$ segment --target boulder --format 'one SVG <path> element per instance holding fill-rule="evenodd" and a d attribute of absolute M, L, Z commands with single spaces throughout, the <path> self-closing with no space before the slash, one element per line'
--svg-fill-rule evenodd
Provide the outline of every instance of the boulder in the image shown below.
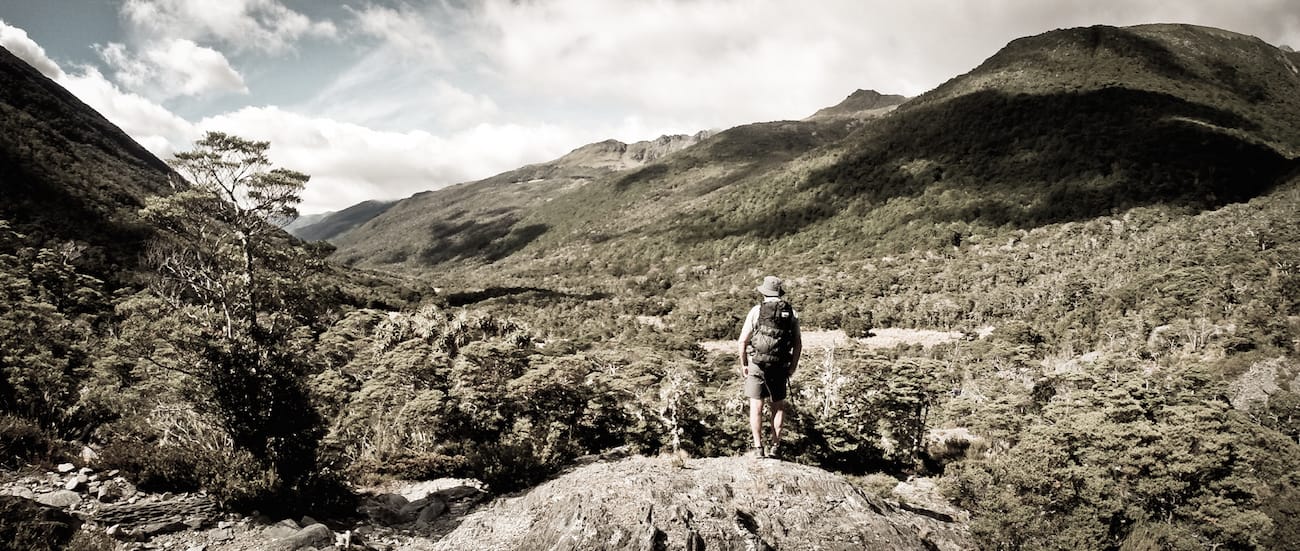
<path fill-rule="evenodd" d="M 272 539 L 281 539 L 286 538 L 295 534 L 303 528 L 291 519 L 285 519 L 263 530 L 263 536 Z"/>
<path fill-rule="evenodd" d="M 71 472 L 76 469 L 75 465 L 71 463 L 63 463 L 56 466 L 59 473 L 67 473 Z"/>
<path fill-rule="evenodd" d="M 335 545 L 335 535 L 328 527 L 322 524 L 313 524 L 290 535 L 276 540 L 269 545 L 268 549 L 272 551 L 295 551 L 307 548 L 320 548 Z"/>
<path fill-rule="evenodd" d="M 172 519 L 165 519 L 156 522 L 152 522 L 144 524 L 130 531 L 130 537 L 135 539 L 146 540 L 159 535 L 183 531 L 188 527 L 183 521 Z"/>
<path fill-rule="evenodd" d="M 418 527 L 422 527 L 427 526 L 439 517 L 446 513 L 448 509 L 447 504 L 440 499 L 431 499 L 429 504 L 422 508 L 416 516 L 415 522 Z"/>
<path fill-rule="evenodd" d="M 78 492 L 66 490 L 57 491 L 35 495 L 35 500 L 40 503 L 48 506 L 66 509 L 74 507 L 80 504 L 82 499 Z"/>
<path fill-rule="evenodd" d="M 893 503 L 865 492 L 840 476 L 817 468 L 789 462 L 744 458 L 687 459 L 681 467 L 666 459 L 635 457 L 615 462 L 587 465 L 517 496 L 503 498 L 461 519 L 459 526 L 434 545 L 434 549 L 652 549 L 851 549 L 874 550 L 957 549 L 972 548 L 964 524 L 908 511 Z"/>

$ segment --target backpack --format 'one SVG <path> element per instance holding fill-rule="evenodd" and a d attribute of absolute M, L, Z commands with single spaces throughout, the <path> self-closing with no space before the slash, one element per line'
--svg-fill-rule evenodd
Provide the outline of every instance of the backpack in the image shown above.
<path fill-rule="evenodd" d="M 783 300 L 764 302 L 760 304 L 758 316 L 749 344 L 748 354 L 752 363 L 762 366 L 788 365 L 792 361 L 796 327 L 795 316 L 791 305 Z"/>

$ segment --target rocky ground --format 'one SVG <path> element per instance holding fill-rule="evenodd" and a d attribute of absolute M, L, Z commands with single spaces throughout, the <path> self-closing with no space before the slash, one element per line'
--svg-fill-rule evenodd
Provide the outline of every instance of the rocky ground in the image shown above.
<path fill-rule="evenodd" d="M 0 472 L 0 531 L 0 538 L 10 532 L 33 531 L 32 525 L 49 534 L 45 539 L 67 541 L 66 535 L 80 531 L 94 534 L 93 541 L 108 542 L 117 550 L 240 551 L 275 551 L 343 549 L 384 551 L 421 543 L 429 545 L 454 528 L 456 521 L 488 497 L 477 481 L 451 479 L 417 482 L 393 482 L 380 487 L 358 489 L 362 499 L 355 519 L 345 521 L 331 520 L 324 523 L 307 516 L 295 519 L 272 519 L 262 515 L 244 516 L 221 512 L 214 501 L 204 494 L 153 494 L 139 491 L 116 471 L 97 472 L 93 467 L 80 467 L 68 462 L 48 472 Z"/>
<path fill-rule="evenodd" d="M 476 481 L 448 479 L 416 482 L 395 482 L 358 490 L 363 497 L 354 520 L 320 522 L 310 517 L 283 519 L 225 514 L 204 494 L 153 494 L 139 491 L 117 472 L 65 464 L 47 472 L 0 473 L 0 539 L 15 531 L 15 516 L 27 518 L 17 532 L 36 526 L 52 540 L 66 541 L 72 532 L 118 550 L 227 551 L 335 549 L 402 551 L 425 549 L 955 549 L 969 548 L 963 513 L 946 505 L 926 480 L 908 481 L 894 490 L 897 501 L 870 495 L 838 475 L 807 466 L 770 459 L 741 458 L 621 457 L 596 457 L 539 487 L 492 501 Z"/>
<path fill-rule="evenodd" d="M 840 476 L 812 467 L 772 459 L 750 458 L 710 458 L 698 459 L 633 457 L 619 461 L 596 463 L 573 471 L 518 496 L 501 499 L 464 517 L 459 527 L 435 543 L 433 550 L 481 549 L 486 550 L 540 549 L 591 550 L 719 549 L 724 550 L 859 550 L 968 549 L 970 545 L 965 524 L 954 516 L 915 505 L 904 505 L 869 494 Z"/>

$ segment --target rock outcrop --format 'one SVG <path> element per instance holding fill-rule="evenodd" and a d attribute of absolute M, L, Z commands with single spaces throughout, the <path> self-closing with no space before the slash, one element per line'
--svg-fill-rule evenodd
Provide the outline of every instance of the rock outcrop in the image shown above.
<path fill-rule="evenodd" d="M 692 135 L 664 135 L 652 140 L 641 141 L 630 144 L 611 139 L 582 146 L 554 161 L 544 164 L 569 168 L 578 167 L 623 170 L 639 167 L 697 143 L 713 135 L 713 131 L 702 131 Z"/>
<path fill-rule="evenodd" d="M 435 544 L 435 549 L 554 549 L 575 550 L 616 549 L 643 550 L 666 549 L 848 549 L 969 549 L 965 526 L 911 510 L 866 493 L 842 477 L 813 467 L 767 459 L 733 458 L 694 459 L 683 462 L 652 458 L 632 458 L 582 467 L 519 496 L 504 498 L 464 518 L 459 527 Z"/>

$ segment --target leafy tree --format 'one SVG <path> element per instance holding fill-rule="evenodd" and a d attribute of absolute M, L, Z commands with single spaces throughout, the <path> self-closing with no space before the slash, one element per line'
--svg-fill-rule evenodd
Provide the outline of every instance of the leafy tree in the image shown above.
<path fill-rule="evenodd" d="M 147 299 L 128 300 L 122 327 L 144 336 L 119 348 L 124 351 L 136 351 L 147 363 L 198 379 L 200 393 L 189 397 L 197 408 L 214 414 L 237 447 L 268 471 L 247 482 L 264 490 L 249 493 L 234 483 L 228 493 L 243 505 L 306 489 L 316 471 L 317 445 L 323 433 L 322 421 L 312 405 L 305 381 L 317 369 L 307 351 L 313 332 L 300 324 L 293 310 L 310 307 L 296 302 L 316 296 L 307 286 L 312 253 L 293 247 L 274 223 L 295 215 L 300 192 L 309 176 L 271 166 L 266 153 L 270 145 L 212 131 L 196 143 L 194 150 L 177 154 L 170 163 L 190 180 L 173 195 L 149 198 L 141 214 L 164 231 L 148 256 L 158 270 L 150 289 L 171 307 L 157 319 L 137 319 L 159 313 L 158 305 Z"/>
<path fill-rule="evenodd" d="M 1294 495 L 1295 461 L 1300 458 L 1300 448 L 1284 437 L 1247 421 L 1224 400 L 1218 382 L 1199 368 L 1186 368 L 1151 381 L 1135 373 L 1089 373 L 1045 405 L 1040 422 L 1024 430 L 1018 443 L 1007 454 L 959 465 L 944 482 L 949 496 L 975 513 L 972 531 L 986 548 L 1031 549 L 1080 548 L 1115 549 L 1193 549 L 1220 547 L 1243 549 L 1263 547 L 1292 521 L 1288 502 Z"/>
<path fill-rule="evenodd" d="M 189 184 L 176 194 L 148 199 L 144 216 L 172 234 L 176 240 L 156 246 L 151 255 L 162 277 L 157 287 L 165 296 L 182 297 L 218 309 L 224 321 L 223 334 L 232 339 L 238 329 L 259 330 L 259 308 L 283 306 L 270 291 L 277 290 L 275 256 L 284 252 L 283 234 L 276 224 L 296 217 L 300 194 L 310 176 L 271 165 L 267 154 L 269 142 L 248 140 L 218 132 L 211 132 L 195 143 L 194 150 L 176 154 L 171 163 L 178 173 L 188 177 Z"/>

